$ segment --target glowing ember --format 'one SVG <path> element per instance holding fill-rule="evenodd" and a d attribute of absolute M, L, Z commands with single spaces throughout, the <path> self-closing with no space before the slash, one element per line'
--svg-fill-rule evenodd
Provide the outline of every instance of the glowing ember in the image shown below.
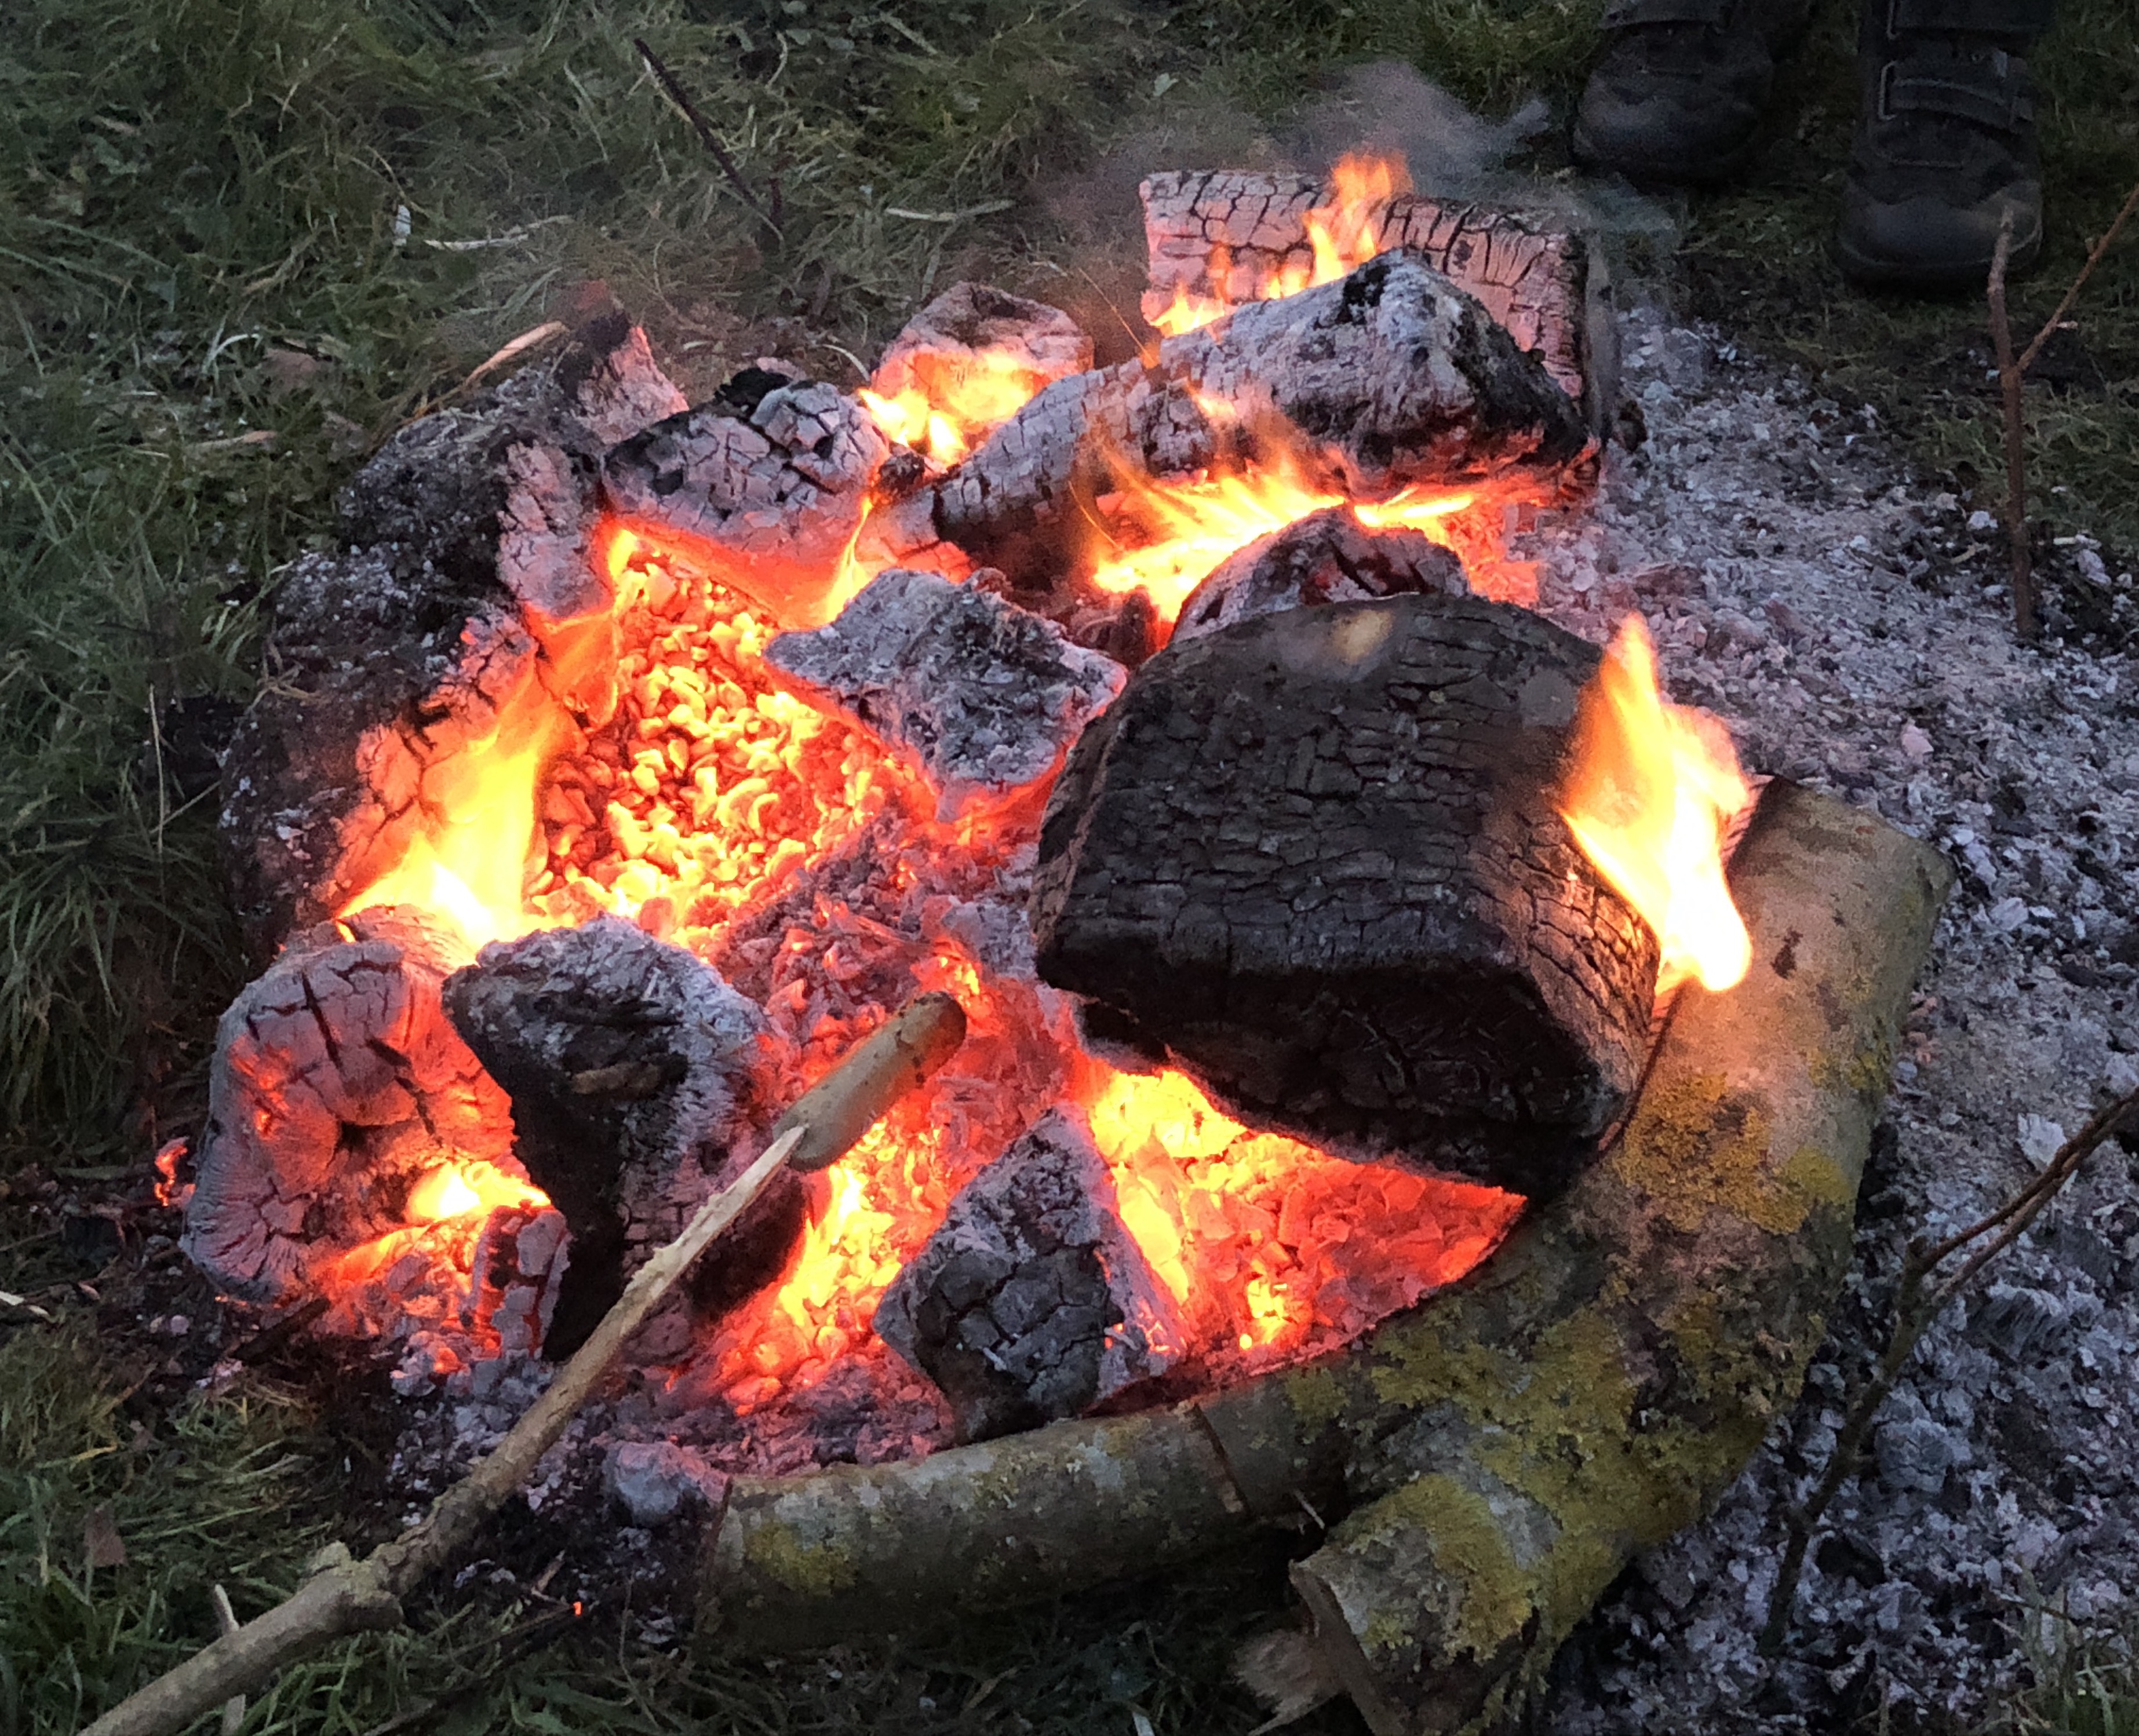
<path fill-rule="evenodd" d="M 1249 288 L 1248 300 L 1266 301 L 1288 296 L 1345 276 L 1382 252 L 1379 225 L 1390 198 L 1412 188 L 1407 167 L 1402 157 L 1348 153 L 1332 169 L 1329 198 L 1308 213 L 1306 226 L 1313 260 L 1280 267 Z M 1151 321 L 1164 335 L 1172 336 L 1208 325 L 1237 305 L 1222 296 L 1196 295 L 1177 286 L 1172 304 Z M 1232 274 L 1231 258 L 1223 247 L 1214 250 L 1207 274 L 1213 283 L 1224 284 Z"/>
<path fill-rule="evenodd" d="M 1726 990 L 1743 978 L 1750 961 L 1750 941 L 1725 882 L 1721 845 L 1731 823 L 1751 798 L 1727 732 L 1713 716 L 1662 698 L 1653 646 L 1642 617 L 1630 614 L 1623 623 L 1595 678 L 1583 693 L 1560 811 L 1586 856 L 1657 934 L 1662 951 L 1657 991 L 1667 992 L 1691 976 L 1710 990 Z"/>
<path fill-rule="evenodd" d="M 889 398 L 864 388 L 857 394 L 886 437 L 921 452 L 942 468 L 957 463 L 989 433 L 1021 409 L 1050 379 L 1024 357 L 1006 352 L 983 351 L 967 358 L 923 355 L 913 359 L 914 383 Z"/>
<path fill-rule="evenodd" d="M 475 1212 L 526 1206 L 543 1207 L 550 1203 L 546 1194 L 492 1165 L 476 1160 L 441 1165 L 420 1176 L 409 1193 L 404 1215 L 410 1225 L 434 1224 Z"/>
<path fill-rule="evenodd" d="M 177 1171 L 190 1150 L 189 1142 L 183 1137 L 167 1141 L 154 1154 L 154 1165 L 157 1177 L 154 1193 L 159 1206 L 183 1210 L 193 1196 L 193 1185 L 179 1181 Z"/>

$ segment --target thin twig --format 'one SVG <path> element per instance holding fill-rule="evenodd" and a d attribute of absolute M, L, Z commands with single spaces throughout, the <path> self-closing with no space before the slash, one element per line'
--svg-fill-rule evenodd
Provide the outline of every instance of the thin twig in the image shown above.
<path fill-rule="evenodd" d="M 1765 1655 L 1778 1654 L 1788 1633 L 1805 1555 L 1828 1508 L 1858 1467 L 1863 1444 L 1899 1377 L 1908 1365 L 1930 1325 L 2024 1234 L 2092 1154 L 2139 1111 L 2139 1088 L 2113 1100 L 2063 1144 L 2039 1174 L 2000 1205 L 1965 1228 L 1936 1243 L 1912 1242 L 1904 1259 L 1888 1344 L 1877 1367 L 1853 1401 L 1818 1484 L 1804 1502 L 1789 1515 L 1789 1534 L 1759 1645 Z M 1971 1247 L 1975 1249 L 1953 1275 L 1935 1286 L 1928 1282 L 1945 1261 Z"/>
<path fill-rule="evenodd" d="M 688 121 L 737 193 L 778 241 L 784 239 L 777 214 L 763 203 L 742 173 L 741 169 L 678 79 L 642 38 L 634 38 L 634 46 L 653 76 Z M 776 203 L 780 196 L 776 181 L 773 195 Z"/>
<path fill-rule="evenodd" d="M 2061 326 L 2077 300 L 2078 295 L 2127 221 L 2139 208 L 2139 184 L 2135 184 L 2108 228 L 2094 244 L 2085 263 L 2052 315 L 2019 357 L 2018 366 L 2023 374 L 2034 363 L 2052 334 Z"/>
<path fill-rule="evenodd" d="M 2022 388 L 2024 370 L 2014 357 L 2006 298 L 2006 276 L 2013 239 L 2014 213 L 2009 205 L 2003 215 L 1985 289 L 2000 386 L 2003 443 L 2007 484 L 2005 512 L 2016 633 L 2024 640 L 2032 640 L 2036 633 L 2029 542 L 2026 519 L 2024 432 Z"/>

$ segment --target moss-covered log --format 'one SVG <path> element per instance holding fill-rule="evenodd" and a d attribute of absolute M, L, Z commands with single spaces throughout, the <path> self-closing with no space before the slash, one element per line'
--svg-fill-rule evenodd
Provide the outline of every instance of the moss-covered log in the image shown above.
<path fill-rule="evenodd" d="M 1378 1736 L 1451 1731 L 1490 1720 L 1527 1685 L 1632 1556 L 1696 1520 L 1720 1495 L 1794 1396 L 1849 1256 L 1855 1194 L 1887 1078 L 1893 1039 L 1949 878 L 1936 855 L 1872 818 L 1785 786 L 1772 791 L 1740 851 L 1733 883 L 1757 949 L 1752 974 L 1726 994 L 1686 990 L 1621 1140 L 1556 1210 L 1539 1215 L 1463 1293 L 1378 1336 L 1370 1355 L 1344 1367 L 1348 1496 L 1363 1502 L 1294 1573 L 1331 1662 Z"/>
<path fill-rule="evenodd" d="M 1474 1274 L 1337 1357 L 1167 1411 L 1051 1427 L 904 1464 L 737 1482 L 705 1554 L 703 1619 L 745 1646 L 798 1647 L 1167 1568 L 1268 1523 L 1357 1509 L 1298 1571 L 1329 1650 L 1378 1730 L 1443 1730 L 1491 1712 L 1550 1652 L 1634 1551 L 1698 1517 L 1793 1398 L 1848 1255 L 1853 1198 L 1902 1015 L 1948 879 L 1936 855 L 1876 819 L 1828 800 L 1776 784 L 1733 864 L 1732 885 L 1756 943 L 1753 976 L 1724 995 L 1686 990 L 1622 1141 Z"/>

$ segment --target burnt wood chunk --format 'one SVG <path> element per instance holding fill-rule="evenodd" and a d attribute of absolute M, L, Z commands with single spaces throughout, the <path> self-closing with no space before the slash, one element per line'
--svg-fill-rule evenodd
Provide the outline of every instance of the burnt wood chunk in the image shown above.
<path fill-rule="evenodd" d="M 1050 306 L 981 284 L 960 281 L 923 307 L 886 349 L 871 378 L 871 389 L 888 399 L 917 391 L 932 404 L 955 403 L 992 384 L 1027 396 L 1059 379 L 1089 370 L 1094 360 L 1094 342 L 1069 315 Z"/>
<path fill-rule="evenodd" d="M 1551 215 L 1406 192 L 1350 215 L 1364 218 L 1384 248 L 1412 247 L 1479 301 L 1525 350 L 1534 353 L 1562 389 L 1589 410 L 1593 424 L 1613 410 L 1617 371 L 1608 277 L 1583 235 Z M 1330 203 L 1331 190 L 1314 178 L 1291 174 L 1226 170 L 1155 174 L 1140 184 L 1149 263 L 1143 311 L 1155 322 L 1182 296 L 1236 303 L 1254 300 L 1271 283 L 1307 281 L 1315 262 L 1309 217 Z"/>
<path fill-rule="evenodd" d="M 1145 665 L 1070 756 L 1044 821 L 1033 899 L 1040 971 L 1045 980 L 1104 1004 L 1118 1039 L 1128 1029 L 1164 1049 L 1240 1117 L 1359 1157 L 1394 1157 L 1534 1195 L 1556 1188 L 1623 1110 L 1637 1081 L 1649 1028 L 1658 951 L 1648 928 L 1599 880 L 1571 840 L 1552 802 L 1579 692 L 1599 663 L 1598 650 L 1518 607 L 1429 594 L 1259 616 L 1171 646 Z"/>
<path fill-rule="evenodd" d="M 952 1407 L 961 1440 L 987 1439 L 1080 1413 L 1135 1381 L 1160 1374 L 1170 1364 L 1167 1298 L 1117 1215 L 1111 1177 L 1083 1127 L 1059 1111 L 1045 1117 L 956 1196 L 940 1228 L 888 1288 L 874 1316 L 876 1334 L 935 1382 Z"/>
<path fill-rule="evenodd" d="M 767 648 L 765 663 L 772 679 L 809 703 L 850 717 L 923 778 L 938 798 L 937 818 L 946 822 L 1006 801 L 1055 770 L 1088 720 L 1119 693 L 1127 673 L 1105 656 L 1071 643 L 1055 624 L 977 586 L 954 583 L 931 573 L 892 570 L 874 578 L 832 623 L 815 631 L 783 633 Z"/>
<path fill-rule="evenodd" d="M 1482 307 L 1414 252 L 1386 253 L 1344 278 L 1284 300 L 1249 303 L 1207 327 L 1164 340 L 1152 363 L 1138 360 L 1066 379 L 1040 393 L 952 472 L 872 518 L 864 540 L 894 556 L 947 542 L 973 560 L 1003 569 L 1025 589 L 1042 589 L 1074 565 L 1084 517 L 1125 478 L 1162 478 L 1285 457 L 1337 491 L 1357 498 L 1383 498 L 1412 483 L 1477 477 L 1517 463 L 1549 467 L 1571 462 L 1587 448 L 1588 433 L 1568 395 Z"/>
<path fill-rule="evenodd" d="M 599 1322 L 639 1258 L 674 1235 L 698 1199 L 741 1168 L 728 1147 L 765 1063 L 763 1015 L 693 955 L 607 916 L 575 928 L 550 930 L 490 946 L 444 985 L 443 1005 L 454 1026 L 511 1099 L 514 1153 L 563 1216 L 572 1238 L 570 1264 L 558 1290 L 546 1352 L 567 1355 Z M 763 1243 L 773 1243 L 772 1269 L 801 1221 L 800 1181 L 791 1180 L 770 1191 L 707 1258 L 712 1264 L 765 1264 Z"/>
<path fill-rule="evenodd" d="M 1206 578 L 1186 601 L 1172 631 L 1175 640 L 1193 637 L 1247 618 L 1300 608 L 1424 592 L 1468 595 L 1468 584 L 1459 557 L 1417 531 L 1406 529 L 1378 530 L 1363 526 L 1348 506 L 1318 511 L 1239 550 Z"/>
<path fill-rule="evenodd" d="M 868 510 L 870 488 L 892 448 L 859 401 L 826 384 L 751 368 L 728 382 L 709 403 L 663 420 L 611 449 L 602 468 L 602 489 L 611 510 L 694 540 L 719 564 L 719 576 L 772 609 L 782 624 L 804 628 L 821 625 L 833 579 Z"/>
<path fill-rule="evenodd" d="M 281 1299 L 357 1245 L 404 1225 L 409 1189 L 428 1171 L 455 1159 L 479 1158 L 512 1170 L 507 1101 L 441 1011 L 441 985 L 459 956 L 458 942 L 414 909 L 377 909 L 298 935 L 268 971 L 247 987 L 221 1019 L 211 1077 L 208 1118 L 197 1148 L 197 1186 L 186 1210 L 184 1249 L 222 1292 L 257 1302 Z"/>

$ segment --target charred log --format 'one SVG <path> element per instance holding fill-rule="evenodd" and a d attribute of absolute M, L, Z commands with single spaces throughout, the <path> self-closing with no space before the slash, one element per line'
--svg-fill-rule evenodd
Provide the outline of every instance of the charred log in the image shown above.
<path fill-rule="evenodd" d="M 1146 665 L 1074 751 L 1049 804 L 1034 890 L 1035 927 L 1043 978 L 1110 1006 L 1245 1118 L 1366 1157 L 1396 1155 L 1527 1194 L 1555 1191 L 1625 1108 L 1647 1047 L 1658 951 L 1649 930 L 1598 878 L 1570 839 L 1551 802 L 1579 692 L 1598 663 L 1596 650 L 1519 607 L 1426 594 L 1256 617 L 1171 647 Z"/>
<path fill-rule="evenodd" d="M 1174 628 L 1174 640 L 1189 638 L 1248 618 L 1300 608 L 1428 592 L 1455 596 L 1469 594 L 1460 558 L 1414 530 L 1373 530 L 1362 524 L 1349 507 L 1337 507 L 1315 513 L 1241 548 L 1211 574 L 1186 600 Z"/>
<path fill-rule="evenodd" d="M 476 742 L 496 742 L 502 718 L 553 711 L 561 723 L 601 721 L 612 707 L 614 651 L 608 594 L 589 560 L 598 457 L 621 428 L 681 402 L 653 363 L 643 335 L 619 316 L 595 320 L 560 354 L 458 408 L 422 418 L 394 436 L 345 489 L 340 506 L 347 552 L 307 556 L 291 569 L 276 594 L 267 638 L 267 681 L 223 754 L 221 837 L 233 901 L 255 952 L 267 956 L 287 934 L 330 917 L 404 855 L 437 770 Z"/>
<path fill-rule="evenodd" d="M 1054 771 L 1087 721 L 1119 693 L 1125 673 L 1108 658 L 1069 642 L 1055 624 L 978 587 L 952 583 L 933 574 L 892 570 L 874 578 L 833 623 L 812 632 L 784 633 L 768 648 L 765 663 L 772 678 L 813 705 L 849 716 L 924 779 L 938 800 L 937 819 L 947 822 L 1006 801 Z"/>
<path fill-rule="evenodd" d="M 931 403 L 955 403 L 967 389 L 994 382 L 1023 396 L 1092 368 L 1093 341 L 1070 315 L 1050 306 L 983 284 L 960 281 L 923 307 L 885 350 L 870 380 L 872 390 L 889 399 L 913 391 Z"/>
<path fill-rule="evenodd" d="M 935 1382 L 950 1404 L 961 1440 L 983 1440 L 1079 1414 L 1136 1381 L 1162 1373 L 1172 1360 L 1162 1348 L 1167 1299 L 1117 1214 L 1107 1168 L 1082 1129 L 1058 1113 L 1045 1118 L 958 1193 L 941 1226 L 886 1292 L 874 1318 L 877 1335 Z"/>
<path fill-rule="evenodd" d="M 198 1147 L 197 1186 L 186 1213 L 184 1248 L 221 1290 L 252 1301 L 285 1297 L 355 1245 L 403 1225 L 409 1189 L 425 1171 L 458 1158 L 477 1157 L 511 1168 L 507 1102 L 442 1012 L 440 985 L 462 956 L 458 943 L 414 910 L 375 910 L 301 935 L 224 1015 L 218 1026 L 208 1122 Z"/>
<path fill-rule="evenodd" d="M 1339 492 L 1363 498 L 1384 497 L 1413 482 L 1475 477 L 1509 464 L 1564 465 L 1584 451 L 1588 431 L 1567 394 L 1478 303 L 1412 252 L 1390 252 L 1345 278 L 1285 300 L 1248 304 L 1209 327 L 1165 340 L 1153 363 L 1133 362 L 1065 379 L 1035 397 L 955 471 L 872 520 L 867 536 L 894 555 L 944 542 L 1037 589 L 1070 568 L 1076 555 L 1074 531 L 1097 498 L 1126 478 L 1162 478 L 1282 456 L 1303 463 Z"/>
<path fill-rule="evenodd" d="M 545 931 L 489 947 L 444 985 L 443 1008 L 463 1039 L 511 1098 L 514 1153 L 563 1216 L 573 1240 L 546 1348 L 553 1357 L 575 1350 L 615 1301 L 636 1257 L 673 1238 L 693 1203 L 744 1166 L 728 1153 L 729 1138 L 753 1100 L 766 1031 L 761 1014 L 695 957 L 612 917 L 576 927 Z M 801 1183 L 782 1177 L 710 1258 L 771 1276 L 801 1226 Z M 708 1272 L 708 1294 L 735 1289 Z"/>
<path fill-rule="evenodd" d="M 859 402 L 828 385 L 753 369 L 732 380 L 710 404 L 668 418 L 612 448 L 602 468 L 602 488 L 611 509 L 697 542 L 717 563 L 720 576 L 768 606 L 785 625 L 805 628 L 822 625 L 832 580 L 868 510 L 870 489 L 892 447 Z"/>
<path fill-rule="evenodd" d="M 1385 248 L 1411 247 L 1478 301 L 1589 414 L 1593 428 L 1613 409 L 1617 368 L 1608 281 L 1586 237 L 1547 215 L 1403 193 L 1360 212 Z M 1323 183 L 1304 176 L 1251 171 L 1161 172 L 1140 184 L 1149 261 L 1143 313 L 1155 321 L 1182 296 L 1236 303 L 1253 301 L 1271 283 L 1307 281 L 1315 261 L 1308 218 L 1331 197 Z"/>

